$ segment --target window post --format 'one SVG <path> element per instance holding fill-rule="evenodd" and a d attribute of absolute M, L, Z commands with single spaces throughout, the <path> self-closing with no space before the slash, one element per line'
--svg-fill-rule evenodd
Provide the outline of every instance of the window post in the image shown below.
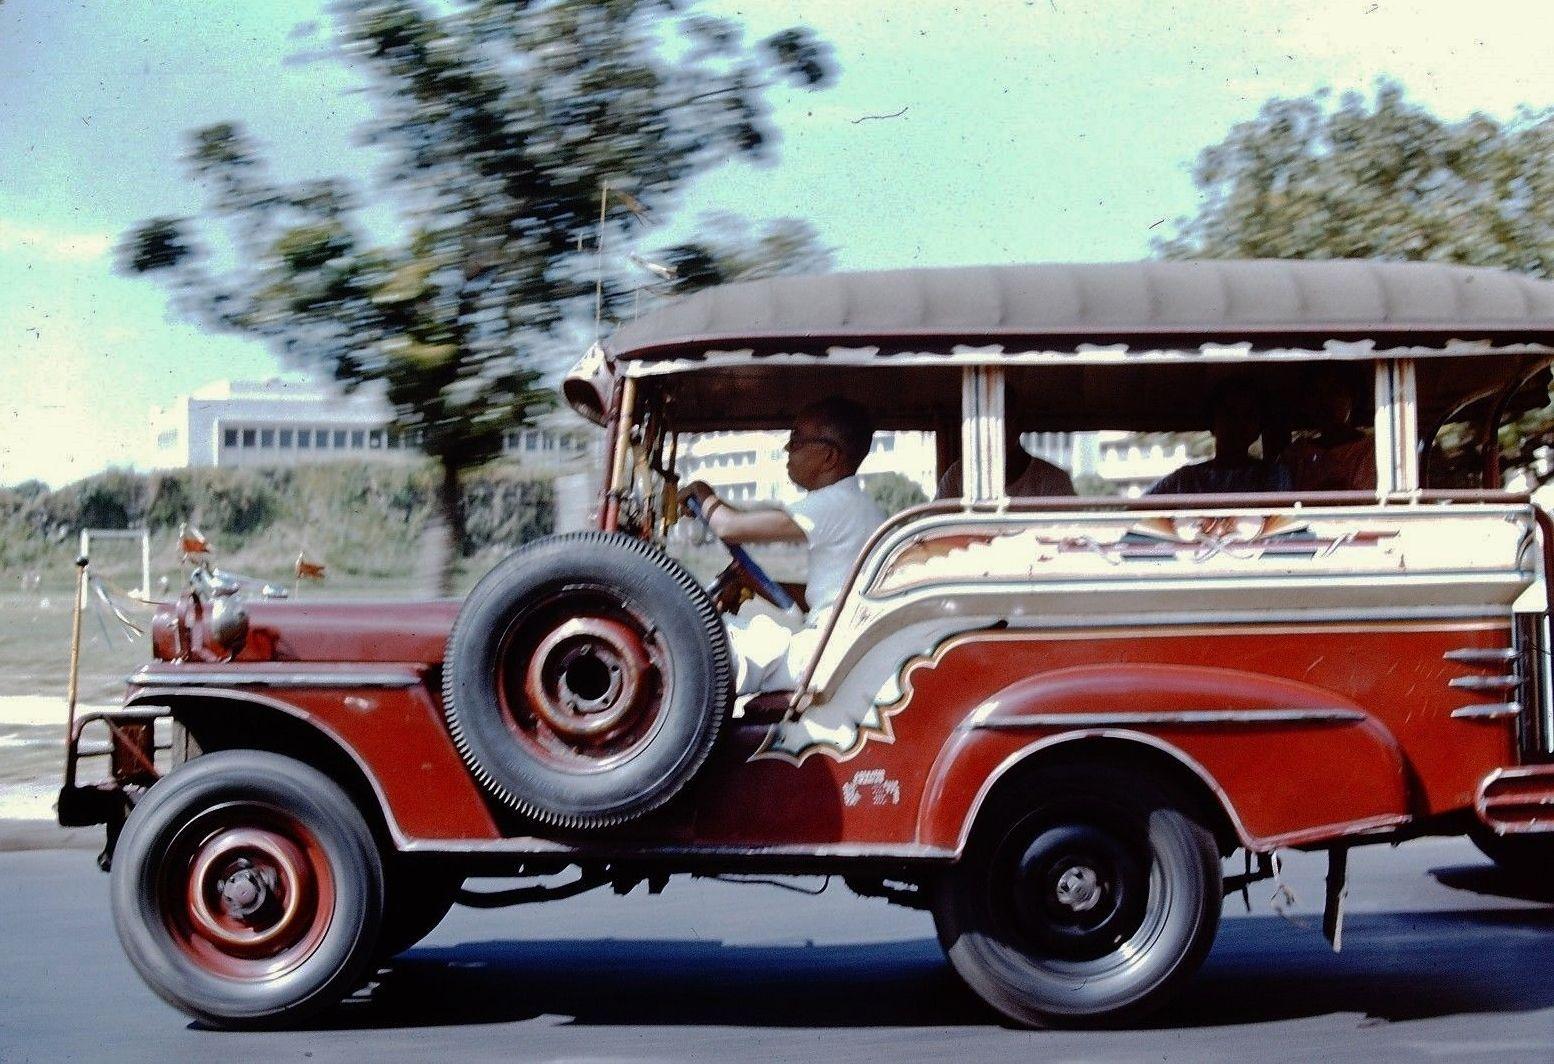
<path fill-rule="evenodd" d="M 1375 363 L 1375 407 L 1374 418 L 1378 495 L 1418 492 L 1419 488 L 1419 470 L 1417 440 L 1417 400 L 1415 362 L 1411 359 L 1395 359 Z"/>
<path fill-rule="evenodd" d="M 973 366 L 963 372 L 962 399 L 962 501 L 968 505 L 974 502 L 1005 498 L 1004 412 L 1003 371 L 999 367 Z"/>

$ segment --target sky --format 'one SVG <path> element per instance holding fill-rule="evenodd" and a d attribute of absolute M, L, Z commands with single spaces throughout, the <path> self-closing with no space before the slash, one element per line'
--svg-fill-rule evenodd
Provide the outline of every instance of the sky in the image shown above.
<path fill-rule="evenodd" d="M 1108 261 L 1140 258 L 1196 201 L 1189 171 L 1194 157 L 1273 96 L 1302 96 L 1321 88 L 1370 90 L 1381 76 L 1400 80 L 1413 99 L 1446 118 L 1554 105 L 1554 70 L 1528 46 L 1528 30 L 1547 21 L 1544 1 L 1362 0 L 1175 2 L 1168 0 L 1004 0 L 980 4 L 919 0 L 718 0 L 703 7 L 746 22 L 751 39 L 805 23 L 830 42 L 841 77 L 821 94 L 782 89 L 773 96 L 782 149 L 773 165 L 732 164 L 703 178 L 687 197 L 676 225 L 709 211 L 807 218 L 844 269 L 1039 261 Z M 296 27 L 324 19 L 318 0 L 0 0 L 0 486 L 36 477 L 57 486 L 113 465 L 138 465 L 149 458 L 149 410 L 214 379 L 261 379 L 286 369 L 258 343 L 208 334 L 181 317 L 157 283 L 115 275 L 111 248 L 142 218 L 195 212 L 200 200 L 179 166 L 187 131 L 220 120 L 241 120 L 263 142 L 279 178 L 361 172 L 369 165 L 350 137 L 367 112 L 349 71 L 333 64 L 288 62 L 309 43 Z"/>

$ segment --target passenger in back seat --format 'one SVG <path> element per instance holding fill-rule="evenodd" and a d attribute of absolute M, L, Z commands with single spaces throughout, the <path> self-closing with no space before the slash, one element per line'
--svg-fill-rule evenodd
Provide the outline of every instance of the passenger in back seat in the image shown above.
<path fill-rule="evenodd" d="M 1215 454 L 1210 460 L 1179 468 L 1156 483 L 1146 494 L 1151 495 L 1227 494 L 1285 492 L 1292 490 L 1293 484 L 1288 469 L 1267 459 L 1254 457 L 1248 452 L 1263 434 L 1263 405 L 1261 395 L 1243 381 L 1222 381 L 1211 393 L 1209 401 L 1210 426 L 1215 442 Z"/>

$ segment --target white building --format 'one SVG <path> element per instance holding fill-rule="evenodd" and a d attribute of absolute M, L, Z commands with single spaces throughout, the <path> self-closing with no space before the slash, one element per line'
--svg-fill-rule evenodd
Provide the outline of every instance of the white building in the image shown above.
<path fill-rule="evenodd" d="M 1128 498 L 1138 498 L 1156 482 L 1177 469 L 1203 459 L 1193 457 L 1190 451 L 1191 434 L 1109 431 L 1097 433 L 1098 456 L 1095 468 L 1096 475 L 1115 487 L 1118 494 Z"/>
<path fill-rule="evenodd" d="M 1076 478 L 1095 477 L 1104 482 L 1109 493 L 1136 498 L 1164 475 L 1189 462 L 1188 440 L 1180 435 L 1115 431 L 1070 433 L 1041 432 L 1024 434 L 1021 443 L 1026 450 L 1059 466 Z M 799 493 L 786 476 L 785 432 L 731 431 L 682 438 L 677 465 L 682 480 L 703 479 L 722 497 L 732 502 L 793 501 Z M 936 495 L 936 454 L 933 434 L 922 432 L 879 432 L 859 474 L 864 478 L 888 471 L 900 472 L 918 485 L 930 500 Z"/>
<path fill-rule="evenodd" d="M 730 431 L 682 437 L 676 465 L 682 481 L 703 480 L 728 502 L 793 502 L 801 492 L 788 479 L 784 447 L 788 432 L 764 431 Z M 933 435 L 920 432 L 876 432 L 870 453 L 858 471 L 866 482 L 871 474 L 899 472 L 917 484 L 931 500 L 935 490 L 935 455 Z"/>
<path fill-rule="evenodd" d="M 420 455 L 415 440 L 389 429 L 390 408 L 379 396 L 364 389 L 348 396 L 323 388 L 302 374 L 289 374 L 262 381 L 216 381 L 151 412 L 153 468 L 284 466 L 343 460 L 389 460 Z M 560 467 L 582 461 L 597 432 L 569 414 L 556 414 L 529 428 L 507 432 L 503 451 L 527 462 Z"/>

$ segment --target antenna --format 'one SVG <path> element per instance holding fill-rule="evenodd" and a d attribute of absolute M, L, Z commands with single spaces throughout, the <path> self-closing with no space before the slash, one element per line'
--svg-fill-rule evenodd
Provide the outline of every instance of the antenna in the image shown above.
<path fill-rule="evenodd" d="M 603 269 L 605 230 L 609 185 L 606 180 L 601 186 L 599 227 L 596 245 L 596 295 L 594 340 L 596 344 L 601 338 Z"/>

